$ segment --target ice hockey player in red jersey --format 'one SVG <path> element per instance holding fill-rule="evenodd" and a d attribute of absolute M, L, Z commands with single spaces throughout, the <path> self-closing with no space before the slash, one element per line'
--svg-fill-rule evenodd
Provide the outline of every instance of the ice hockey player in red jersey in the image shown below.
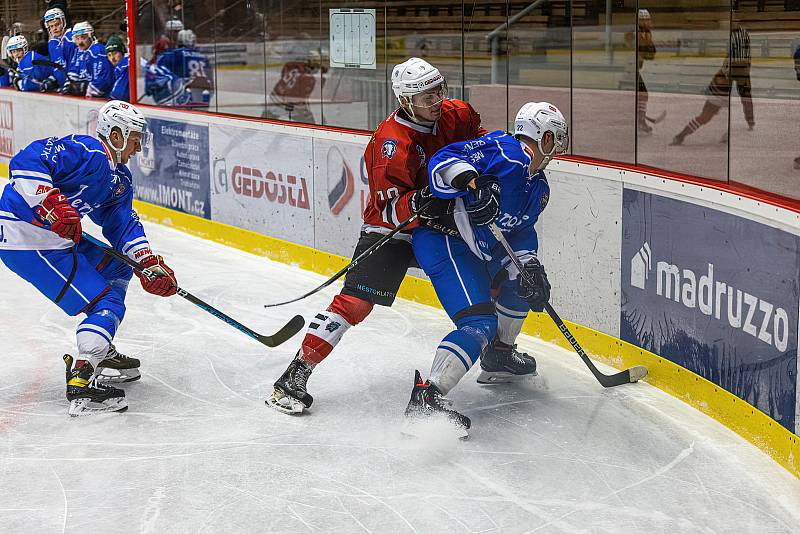
<path fill-rule="evenodd" d="M 367 145 L 364 158 L 368 172 L 370 196 L 363 215 L 364 221 L 353 258 L 357 256 L 397 225 L 417 211 L 422 220 L 432 220 L 448 209 L 448 202 L 432 200 L 426 182 L 426 165 L 429 158 L 439 149 L 450 143 L 472 139 L 488 132 L 481 127 L 479 114 L 468 104 L 462 101 L 448 98 L 446 81 L 437 69 L 421 58 L 412 58 L 392 69 L 392 86 L 400 106 L 380 124 Z M 306 385 L 312 370 L 328 356 L 347 330 L 363 321 L 376 305 L 391 306 L 408 268 L 416 265 L 410 242 L 410 233 L 416 225 L 416 221 L 347 273 L 343 288 L 328 307 L 313 318 L 296 356 L 275 384 L 273 395 L 266 400 L 268 404 L 285 413 L 299 413 L 312 405 L 313 398 L 307 391 Z"/>

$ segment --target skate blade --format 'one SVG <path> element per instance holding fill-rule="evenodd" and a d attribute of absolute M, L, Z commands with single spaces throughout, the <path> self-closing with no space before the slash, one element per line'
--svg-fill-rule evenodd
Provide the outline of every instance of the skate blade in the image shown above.
<path fill-rule="evenodd" d="M 128 409 L 127 400 L 123 397 L 114 400 L 110 400 L 103 403 L 93 402 L 88 399 L 76 399 L 70 402 L 70 406 L 68 412 L 69 416 L 74 417 L 93 415 L 110 412 L 123 412 Z"/>
<path fill-rule="evenodd" d="M 305 405 L 301 402 L 286 396 L 279 396 L 274 395 L 265 400 L 266 404 L 276 410 L 289 415 L 295 415 L 303 413 L 305 409 Z"/>
<path fill-rule="evenodd" d="M 99 368 L 98 373 L 95 378 L 99 381 L 106 384 L 126 383 L 138 380 L 141 378 L 141 372 L 137 369 L 127 369 L 121 370 L 109 368 Z"/>
<path fill-rule="evenodd" d="M 490 372 L 481 370 L 481 372 L 477 378 L 477 383 L 484 385 L 488 385 L 520 382 L 530 377 L 538 376 L 537 370 L 529 374 L 519 375 L 508 372 Z"/>
<path fill-rule="evenodd" d="M 406 419 L 400 430 L 401 436 L 411 439 L 422 440 L 432 443 L 448 441 L 454 438 L 464 441 L 469 439 L 468 431 L 462 426 L 455 424 L 445 417 L 412 417 L 406 416 Z"/>

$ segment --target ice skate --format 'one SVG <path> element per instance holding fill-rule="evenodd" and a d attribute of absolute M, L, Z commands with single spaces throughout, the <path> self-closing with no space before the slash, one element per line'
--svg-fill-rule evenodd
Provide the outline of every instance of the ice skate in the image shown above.
<path fill-rule="evenodd" d="M 502 344 L 498 346 L 490 344 L 480 358 L 480 364 L 481 372 L 477 379 L 478 383 L 483 385 L 502 383 L 517 382 L 529 377 L 538 375 L 536 362 L 534 358 L 526 353 L 519 352 L 516 345 L 510 346 Z"/>
<path fill-rule="evenodd" d="M 140 361 L 135 358 L 129 357 L 118 352 L 113 344 L 110 344 L 106 357 L 98 366 L 97 380 L 104 383 L 123 383 L 135 381 L 141 378 L 139 369 L 140 365 Z"/>
<path fill-rule="evenodd" d="M 273 394 L 265 402 L 277 410 L 289 414 L 298 414 L 309 408 L 313 402 L 313 398 L 307 391 L 307 382 L 313 369 L 310 364 L 300 359 L 298 354 L 280 378 L 275 382 Z"/>
<path fill-rule="evenodd" d="M 125 411 L 128 407 L 124 391 L 116 388 L 98 383 L 94 376 L 94 368 L 87 362 L 79 368 L 72 369 L 73 361 L 72 355 L 65 354 L 63 358 L 66 365 L 66 397 L 70 402 L 68 413 L 72 417 L 109 412 L 118 412 Z"/>
<path fill-rule="evenodd" d="M 470 419 L 451 408 L 452 403 L 444 397 L 436 386 L 427 381 L 423 383 L 418 369 L 415 373 L 415 384 L 412 391 L 410 400 L 405 411 L 407 422 L 402 433 L 417 437 L 420 424 L 438 419 L 449 423 L 457 432 L 459 439 L 466 439 L 468 435 L 467 431 L 471 425 Z"/>

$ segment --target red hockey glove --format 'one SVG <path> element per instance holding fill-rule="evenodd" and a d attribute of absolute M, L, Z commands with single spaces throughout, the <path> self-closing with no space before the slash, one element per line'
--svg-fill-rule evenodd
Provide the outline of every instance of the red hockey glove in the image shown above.
<path fill-rule="evenodd" d="M 43 200 L 40 206 L 36 208 L 36 213 L 42 220 L 50 223 L 51 227 L 50 229 L 62 238 L 69 239 L 76 243 L 80 242 L 81 234 L 81 221 L 80 216 L 76 210 L 70 205 L 65 195 L 61 193 L 57 187 L 49 191 L 47 196 Z"/>
<path fill-rule="evenodd" d="M 144 290 L 152 294 L 165 297 L 176 294 L 178 285 L 173 270 L 166 265 L 161 256 L 151 255 L 139 261 L 139 266 L 144 269 L 148 269 L 153 276 L 149 277 L 137 271 L 136 273 L 139 278 Z"/>

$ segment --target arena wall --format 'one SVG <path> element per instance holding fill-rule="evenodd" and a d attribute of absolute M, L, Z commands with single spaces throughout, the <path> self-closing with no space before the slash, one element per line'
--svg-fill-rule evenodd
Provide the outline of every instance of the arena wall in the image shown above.
<path fill-rule="evenodd" d="M 644 364 L 650 370 L 646 381 L 704 412 L 755 444 L 800 478 L 800 389 L 797 382 L 800 291 L 800 213 L 755 193 L 703 181 L 574 157 L 553 161 L 547 171 L 553 192 L 540 226 L 541 257 L 554 287 L 551 301 L 585 349 L 596 359 L 618 368 Z M 269 258 L 324 274 L 334 273 L 349 261 L 361 225 L 360 214 L 367 192 L 367 178 L 361 155 L 369 137 L 364 134 L 146 107 L 155 142 L 132 163 L 140 215 L 148 219 Z M 9 158 L 33 139 L 94 130 L 99 101 L 0 90 L 0 172 L 7 177 Z M 421 272 L 405 280 L 400 296 L 437 307 L 436 297 Z M 546 315 L 531 314 L 524 331 L 569 348 Z"/>

